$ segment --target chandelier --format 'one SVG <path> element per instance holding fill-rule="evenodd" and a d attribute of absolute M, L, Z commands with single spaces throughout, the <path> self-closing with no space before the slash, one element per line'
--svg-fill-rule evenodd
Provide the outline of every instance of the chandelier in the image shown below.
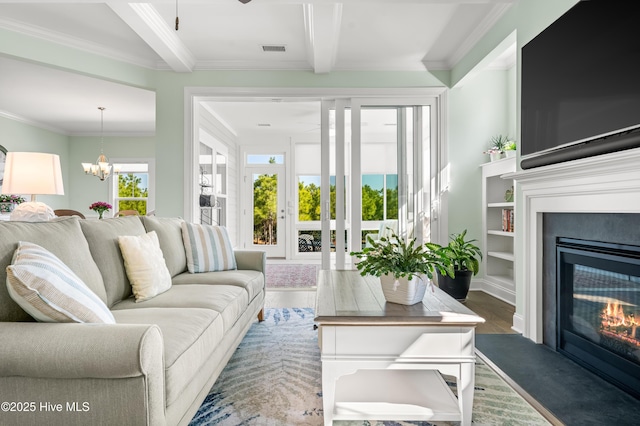
<path fill-rule="evenodd" d="M 108 158 L 104 155 L 103 150 L 104 139 L 103 134 L 104 121 L 103 118 L 105 107 L 97 107 L 101 112 L 101 129 L 100 133 L 101 137 L 101 151 L 99 156 L 95 163 L 82 163 L 85 174 L 91 174 L 97 177 L 102 181 L 108 178 L 111 174 L 112 169 L 115 174 L 118 174 L 120 170 L 120 166 L 116 165 L 111 165 Z"/>

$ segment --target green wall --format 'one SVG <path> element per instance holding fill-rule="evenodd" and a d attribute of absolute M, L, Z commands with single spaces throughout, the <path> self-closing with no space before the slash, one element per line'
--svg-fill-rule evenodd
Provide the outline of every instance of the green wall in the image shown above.
<path fill-rule="evenodd" d="M 482 174 L 479 165 L 489 161 L 488 155 L 483 153 L 488 148 L 491 137 L 500 134 L 506 135 L 511 127 L 509 109 L 510 103 L 506 102 L 510 90 L 510 82 L 508 70 L 493 70 L 481 72 L 461 86 L 451 89 L 449 99 L 449 150 L 448 155 L 451 179 L 449 198 L 449 233 L 458 233 L 467 228 L 469 237 L 482 241 L 481 195 L 482 188 Z"/>
<path fill-rule="evenodd" d="M 22 152 L 45 152 L 59 155 L 60 159 L 63 178 L 65 195 L 41 195 L 37 197 L 37 200 L 45 203 L 54 209 L 67 207 L 72 192 L 69 186 L 69 180 L 68 167 L 70 162 L 69 155 L 69 141 L 68 137 L 60 134 L 11 119 L 0 116 L 0 144 L 5 147 L 7 151 Z"/>

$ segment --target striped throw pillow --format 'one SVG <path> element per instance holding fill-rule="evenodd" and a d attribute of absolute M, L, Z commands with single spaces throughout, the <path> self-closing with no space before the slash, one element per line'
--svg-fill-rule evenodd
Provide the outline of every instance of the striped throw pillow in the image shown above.
<path fill-rule="evenodd" d="M 204 225 L 182 222 L 182 233 L 187 260 L 187 268 L 190 273 L 208 272 L 237 269 L 235 257 L 226 228 L 222 226 L 216 226 Z"/>
<path fill-rule="evenodd" d="M 11 263 L 7 268 L 7 286 L 9 294 L 27 313 L 39 322 L 57 322 L 102 323 L 115 324 L 115 319 L 103 301 L 95 294 L 87 286 L 72 270 L 53 254 L 40 246 L 29 242 L 19 242 Z"/>

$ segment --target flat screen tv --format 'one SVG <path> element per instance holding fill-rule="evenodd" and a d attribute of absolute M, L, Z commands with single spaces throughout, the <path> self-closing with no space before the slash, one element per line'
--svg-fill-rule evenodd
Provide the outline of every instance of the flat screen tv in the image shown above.
<path fill-rule="evenodd" d="M 629 0 L 584 0 L 578 3 L 523 47 L 522 51 L 521 122 L 521 140 L 522 168 L 530 168 L 572 160 L 640 146 L 640 24 L 640 2 Z"/>

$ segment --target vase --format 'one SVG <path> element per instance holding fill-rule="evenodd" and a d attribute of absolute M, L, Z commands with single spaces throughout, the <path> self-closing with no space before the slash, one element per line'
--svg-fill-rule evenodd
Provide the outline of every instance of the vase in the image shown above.
<path fill-rule="evenodd" d="M 495 152 L 497 153 L 490 153 L 490 159 L 491 161 L 495 161 L 499 160 L 503 158 L 503 153 L 499 152 Z"/>
<path fill-rule="evenodd" d="M 419 276 L 414 276 L 410 279 L 405 277 L 401 278 L 395 278 L 391 273 L 380 277 L 381 286 L 387 302 L 406 305 L 413 305 L 422 301 L 424 297 L 429 281 L 427 277 Z"/>
<path fill-rule="evenodd" d="M 98 211 L 99 217 L 99 219 L 102 219 L 103 217 L 103 213 L 105 212 L 101 211 Z"/>

